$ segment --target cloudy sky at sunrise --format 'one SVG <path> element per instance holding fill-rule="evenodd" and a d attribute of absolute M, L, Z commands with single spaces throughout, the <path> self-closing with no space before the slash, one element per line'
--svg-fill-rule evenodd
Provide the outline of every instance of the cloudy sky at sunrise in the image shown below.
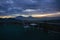
<path fill-rule="evenodd" d="M 60 0 L 0 0 L 0 15 L 6 15 L 19 14 L 25 14 L 29 12 L 35 12 L 39 13 L 37 12 L 41 13 L 44 12 L 42 13 L 48 12 L 48 13 L 52 12 L 56 12 L 60 11 Z"/>

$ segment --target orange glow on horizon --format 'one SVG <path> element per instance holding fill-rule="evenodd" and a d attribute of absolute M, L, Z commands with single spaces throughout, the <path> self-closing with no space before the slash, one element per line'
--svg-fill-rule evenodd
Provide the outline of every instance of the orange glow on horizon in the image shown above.
<path fill-rule="evenodd" d="M 55 17 L 60 16 L 60 12 L 56 13 L 51 13 L 47 14 L 49 13 L 43 14 L 36 14 L 38 13 L 29 15 L 20 14 L 22 15 L 19 14 L 20 16 L 25 17 L 29 17 L 29 16 L 38 18 L 49 17 Z M 14 18 L 18 16 L 16 16 L 0 16 L 0 18 Z"/>
<path fill-rule="evenodd" d="M 60 16 L 60 13 L 54 13 L 52 14 L 37 14 L 31 16 L 33 17 L 53 17 Z"/>
<path fill-rule="evenodd" d="M 14 18 L 14 16 L 0 16 L 0 18 Z"/>

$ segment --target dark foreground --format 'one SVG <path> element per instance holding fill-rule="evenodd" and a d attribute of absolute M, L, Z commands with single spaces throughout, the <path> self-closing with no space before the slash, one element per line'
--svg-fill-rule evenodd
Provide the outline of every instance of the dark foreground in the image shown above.
<path fill-rule="evenodd" d="M 15 24 L 17 23 L 13 24 L 7 24 L 9 23 L 5 24 L 7 23 L 3 24 L 5 23 L 1 24 L 0 25 L 0 40 L 60 40 L 60 33 L 58 32 L 46 31 L 41 30 L 36 27 L 32 28 L 34 27 L 24 28 L 24 25 L 22 24 Z"/>
<path fill-rule="evenodd" d="M 49 39 L 47 38 L 48 36 L 46 31 L 46 33 L 42 32 L 41 33 L 38 29 L 37 31 L 37 28 L 34 28 L 34 30 L 31 28 L 27 29 L 23 29 L 25 28 L 21 25 L 20 26 L 18 25 L 14 25 L 10 24 L 12 25 L 8 24 L 10 25 L 4 25 L 0 26 L 0 40 L 43 40 L 47 39 L 45 40 Z"/>

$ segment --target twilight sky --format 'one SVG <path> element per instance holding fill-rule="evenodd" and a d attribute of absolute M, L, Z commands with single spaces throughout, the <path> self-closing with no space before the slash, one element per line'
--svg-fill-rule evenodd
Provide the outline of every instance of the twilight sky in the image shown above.
<path fill-rule="evenodd" d="M 23 14 L 24 12 L 24 14 L 28 12 L 41 12 L 39 13 L 43 12 L 43 13 L 47 12 L 51 13 L 49 12 L 56 12 L 60 11 L 60 0 L 0 0 L 0 15 L 6 15 L 19 14 Z"/>

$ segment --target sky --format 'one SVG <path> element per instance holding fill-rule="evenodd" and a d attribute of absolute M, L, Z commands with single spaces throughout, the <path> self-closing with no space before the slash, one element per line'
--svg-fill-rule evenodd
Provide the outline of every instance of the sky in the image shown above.
<path fill-rule="evenodd" d="M 0 17 L 2 15 L 6 15 L 19 14 L 25 14 L 29 12 L 36 12 L 43 13 L 48 12 L 46 13 L 55 12 L 59 12 L 60 10 L 60 0 L 0 0 Z"/>

